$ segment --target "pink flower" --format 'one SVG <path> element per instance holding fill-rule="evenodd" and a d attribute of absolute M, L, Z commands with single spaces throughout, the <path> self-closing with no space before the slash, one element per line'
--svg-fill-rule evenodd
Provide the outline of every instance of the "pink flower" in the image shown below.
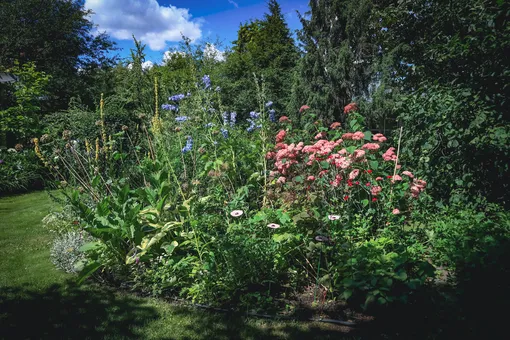
<path fill-rule="evenodd" d="M 279 122 L 282 123 L 286 122 L 290 122 L 290 120 L 287 116 L 283 116 L 279 118 Z"/>
<path fill-rule="evenodd" d="M 344 107 L 344 113 L 347 114 L 353 111 L 359 110 L 358 109 L 357 104 L 353 102 L 349 104 Z"/>
<path fill-rule="evenodd" d="M 317 139 L 322 139 L 326 137 L 326 132 L 321 132 L 317 134 L 314 138 L 314 139 L 319 140 Z"/>
<path fill-rule="evenodd" d="M 284 130 L 280 130 L 276 136 L 276 143 L 279 143 L 283 142 L 284 139 L 286 135 L 286 131 Z"/>
<path fill-rule="evenodd" d="M 273 229 L 281 228 L 280 227 L 280 225 L 275 223 L 271 223 L 266 226 Z"/>
<path fill-rule="evenodd" d="M 359 175 L 360 171 L 359 169 L 355 169 L 351 171 L 348 177 L 351 180 L 355 179 L 355 178 Z"/>
<path fill-rule="evenodd" d="M 342 178 L 338 173 L 335 177 L 335 179 L 329 183 L 334 187 L 338 187 L 340 185 Z"/>
<path fill-rule="evenodd" d="M 396 160 L 395 148 L 394 147 L 390 147 L 382 156 L 385 161 L 392 161 Z"/>
<path fill-rule="evenodd" d="M 338 215 L 328 215 L 328 219 L 332 221 L 334 221 L 340 219 L 340 216 Z"/>
<path fill-rule="evenodd" d="M 414 178 L 414 176 L 411 172 L 407 171 L 403 171 L 402 174 L 409 177 L 410 178 Z"/>
<path fill-rule="evenodd" d="M 381 181 L 384 179 L 381 177 L 376 177 L 376 181 Z"/>
<path fill-rule="evenodd" d="M 352 139 L 353 135 L 353 133 L 346 133 L 342 135 L 342 139 L 344 140 L 348 140 Z"/>
<path fill-rule="evenodd" d="M 392 175 L 392 178 L 391 182 L 394 183 L 397 181 L 402 181 L 402 177 L 398 175 L 394 175 L 393 177 Z"/>
<path fill-rule="evenodd" d="M 359 159 L 365 156 L 365 151 L 363 150 L 355 150 L 353 154 L 354 159 Z"/>
<path fill-rule="evenodd" d="M 380 133 L 373 135 L 372 139 L 375 141 L 382 142 L 384 142 L 388 139 L 385 136 Z"/>
<path fill-rule="evenodd" d="M 364 139 L 364 133 L 360 131 L 358 131 L 354 133 L 352 137 L 353 140 L 360 140 Z"/>
<path fill-rule="evenodd" d="M 280 176 L 277 181 L 278 184 L 284 184 L 286 182 L 286 178 L 282 176 Z"/>
<path fill-rule="evenodd" d="M 230 213 L 230 215 L 234 217 L 238 217 L 242 215 L 243 215 L 243 211 L 241 210 L 235 210 Z"/>
<path fill-rule="evenodd" d="M 267 159 L 271 159 L 275 157 L 276 155 L 276 153 L 274 152 L 267 152 L 265 158 Z"/>
<path fill-rule="evenodd" d="M 335 129 L 341 127 L 341 123 L 337 122 L 333 122 L 330 126 L 331 129 Z"/>
<path fill-rule="evenodd" d="M 424 180 L 414 179 L 411 188 L 411 193 L 414 198 L 417 198 L 422 191 L 424 191 L 425 188 L 427 183 Z"/>
<path fill-rule="evenodd" d="M 394 210 L 393 208 L 392 214 L 396 215 L 400 214 L 400 210 L 396 208 Z"/>
<path fill-rule="evenodd" d="M 378 150 L 380 147 L 380 145 L 375 143 L 367 143 L 362 146 L 362 149 L 371 150 Z"/>
<path fill-rule="evenodd" d="M 313 175 L 307 177 L 308 182 L 309 181 L 315 181 L 315 176 L 311 176 Z"/>
<path fill-rule="evenodd" d="M 311 108 L 307 105 L 303 105 L 299 110 L 300 114 L 301 113 L 306 110 Z"/>
<path fill-rule="evenodd" d="M 371 189 L 371 193 L 373 196 L 377 196 L 382 190 L 382 187 L 380 186 L 372 186 Z"/>

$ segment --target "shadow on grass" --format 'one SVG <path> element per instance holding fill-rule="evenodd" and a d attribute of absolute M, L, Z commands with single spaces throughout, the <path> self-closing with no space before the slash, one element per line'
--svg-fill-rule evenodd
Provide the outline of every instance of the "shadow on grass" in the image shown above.
<path fill-rule="evenodd" d="M 139 338 L 131 330 L 133 326 L 140 325 L 148 320 L 155 318 L 157 314 L 154 309 L 140 304 L 140 300 L 133 298 L 118 295 L 111 291 L 92 287 L 80 288 L 71 283 L 63 285 L 53 285 L 43 290 L 35 290 L 29 287 L 6 287 L 0 293 L 0 321 L 2 332 L 2 337 L 6 339 L 29 339 L 52 338 L 56 339 L 79 338 L 101 338 L 112 335 L 124 338 Z"/>
<path fill-rule="evenodd" d="M 56 284 L 41 290 L 30 287 L 5 287 L 0 292 L 0 338 L 5 339 L 140 339 L 148 338 L 169 339 L 261 339 L 301 338 L 310 339 L 354 339 L 350 336 L 345 336 L 344 330 L 326 325 L 296 323 L 292 322 L 273 322 L 257 319 L 246 319 L 242 315 L 215 313 L 210 311 L 170 305 L 162 302 L 156 304 L 149 300 L 115 292 L 107 288 L 93 286 L 77 287 L 73 282 L 60 285 Z"/>

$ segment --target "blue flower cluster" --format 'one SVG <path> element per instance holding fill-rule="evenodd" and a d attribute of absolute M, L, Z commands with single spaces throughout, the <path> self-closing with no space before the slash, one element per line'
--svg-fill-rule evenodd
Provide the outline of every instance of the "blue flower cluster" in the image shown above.
<path fill-rule="evenodd" d="M 226 112 L 224 112 L 222 113 L 223 125 L 227 125 L 229 121 L 228 120 L 228 113 Z"/>
<path fill-rule="evenodd" d="M 178 95 L 173 95 L 169 97 L 170 102 L 171 101 L 178 102 L 186 97 L 184 94 L 176 94 Z"/>
<path fill-rule="evenodd" d="M 163 110 L 176 111 L 178 110 L 178 107 L 175 105 L 167 104 L 163 104 L 161 107 Z"/>
<path fill-rule="evenodd" d="M 230 113 L 230 126 L 233 127 L 235 125 L 237 116 L 237 114 L 235 111 Z"/>
<path fill-rule="evenodd" d="M 250 123 L 250 125 L 247 129 L 248 133 L 249 132 L 255 131 L 254 130 L 262 127 L 262 125 L 261 124 L 257 124 L 257 122 L 260 117 L 261 113 L 253 111 L 251 112 L 250 113 L 250 117 L 252 117 L 246 120 Z"/>
<path fill-rule="evenodd" d="M 228 130 L 227 130 L 223 128 L 220 130 L 224 138 L 227 139 L 228 137 L 228 132 L 229 134 Z"/>
<path fill-rule="evenodd" d="M 187 138 L 186 145 L 182 148 L 181 152 L 184 153 L 190 152 L 192 150 L 193 144 L 193 140 L 191 136 L 188 136 Z"/>
<path fill-rule="evenodd" d="M 274 104 L 273 103 L 272 101 L 268 101 L 265 105 L 268 109 L 270 107 Z"/>
<path fill-rule="evenodd" d="M 187 116 L 177 116 L 175 119 L 176 122 L 181 123 L 186 121 L 190 118 Z"/>
<path fill-rule="evenodd" d="M 269 112 L 269 118 L 271 122 L 276 122 L 275 110 L 274 109 L 270 109 Z"/>
<path fill-rule="evenodd" d="M 202 82 L 204 85 L 205 89 L 208 89 L 211 85 L 211 81 L 209 75 L 204 75 L 202 78 Z"/>

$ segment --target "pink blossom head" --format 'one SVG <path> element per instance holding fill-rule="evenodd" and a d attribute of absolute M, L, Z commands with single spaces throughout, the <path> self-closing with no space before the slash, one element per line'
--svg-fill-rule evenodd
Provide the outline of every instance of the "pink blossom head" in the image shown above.
<path fill-rule="evenodd" d="M 272 229 L 276 229 L 280 228 L 280 225 L 275 223 L 271 223 L 266 226 Z"/>
<path fill-rule="evenodd" d="M 280 176 L 277 181 L 278 184 L 284 184 L 286 181 L 286 177 Z"/>
<path fill-rule="evenodd" d="M 414 175 L 409 171 L 403 171 L 402 174 L 409 177 L 410 178 L 414 178 Z"/>
<path fill-rule="evenodd" d="M 315 176 L 311 176 L 313 175 L 307 177 L 308 182 L 309 181 L 315 181 Z"/>
<path fill-rule="evenodd" d="M 317 140 L 322 139 L 326 137 L 326 131 L 325 133 L 324 131 L 319 133 L 313 138 Z"/>
<path fill-rule="evenodd" d="M 398 175 L 394 175 L 393 177 L 392 175 L 392 183 L 396 182 L 397 181 L 402 181 L 402 177 Z"/>
<path fill-rule="evenodd" d="M 300 114 L 301 113 L 306 110 L 311 108 L 307 105 L 303 105 L 299 110 Z"/>
<path fill-rule="evenodd" d="M 276 136 L 276 143 L 280 143 L 284 140 L 286 135 L 286 131 L 284 130 L 280 130 Z"/>
<path fill-rule="evenodd" d="M 234 210 L 229 214 L 233 217 L 238 217 L 242 215 L 243 215 L 243 211 L 241 210 Z"/>
<path fill-rule="evenodd" d="M 351 112 L 359 110 L 358 109 L 358 108 L 357 104 L 353 102 L 349 104 L 344 107 L 344 113 L 347 114 Z"/>
<path fill-rule="evenodd" d="M 381 142 L 385 142 L 387 139 L 383 134 L 379 133 L 374 135 L 373 135 L 372 139 L 375 141 Z"/>
<path fill-rule="evenodd" d="M 290 119 L 286 116 L 282 116 L 279 118 L 279 122 L 281 123 L 290 122 Z"/>
<path fill-rule="evenodd" d="M 341 127 L 341 123 L 339 122 L 334 122 L 330 125 L 330 129 L 336 129 Z"/>
<path fill-rule="evenodd" d="M 274 152 L 267 152 L 265 158 L 267 159 L 271 159 L 275 157 L 276 155 L 276 153 Z"/>
<path fill-rule="evenodd" d="M 392 214 L 396 215 L 400 214 L 400 210 L 396 208 L 394 210 L 393 208 Z"/>
<path fill-rule="evenodd" d="M 348 177 L 351 181 L 352 180 L 359 176 L 360 171 L 359 169 L 355 169 L 351 171 Z"/>
<path fill-rule="evenodd" d="M 375 143 L 367 143 L 362 146 L 362 149 L 371 150 L 373 150 L 374 151 L 379 149 L 380 147 L 380 145 Z"/>
<path fill-rule="evenodd" d="M 371 189 L 371 193 L 373 196 L 377 196 L 382 190 L 382 187 L 380 186 L 372 186 Z"/>
<path fill-rule="evenodd" d="M 353 156 L 355 159 L 359 159 L 365 156 L 365 151 L 360 149 L 359 150 L 355 150 L 353 153 Z"/>
<path fill-rule="evenodd" d="M 376 177 L 376 181 L 381 181 L 384 179 L 381 177 Z"/>
<path fill-rule="evenodd" d="M 353 133 L 346 133 L 344 134 L 343 134 L 341 138 L 344 140 L 351 140 L 353 136 Z"/>
<path fill-rule="evenodd" d="M 340 219 L 340 216 L 338 215 L 328 215 L 328 219 L 332 221 L 334 221 Z"/>
<path fill-rule="evenodd" d="M 354 133 L 352 137 L 352 140 L 360 140 L 364 139 L 364 135 L 365 136 L 363 132 L 359 131 L 358 131 Z"/>

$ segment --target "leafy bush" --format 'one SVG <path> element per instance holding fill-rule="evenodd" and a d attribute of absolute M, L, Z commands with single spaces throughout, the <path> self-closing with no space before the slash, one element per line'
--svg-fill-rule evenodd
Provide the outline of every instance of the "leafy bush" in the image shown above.
<path fill-rule="evenodd" d="M 486 197 L 493 202 L 508 204 L 509 180 L 508 159 L 510 155 L 507 142 L 510 131 L 509 125 L 500 112 L 486 105 L 478 95 L 468 89 L 458 87 L 448 88 L 437 86 L 430 86 L 418 92 L 422 94 L 410 95 L 402 100 L 400 110 L 400 121 L 403 127 L 403 163 L 414 163 L 418 171 L 425 177 L 431 186 L 431 193 L 438 198 L 449 199 L 455 191 L 455 198 L 464 197 L 464 203 L 471 197 L 480 196 Z"/>
<path fill-rule="evenodd" d="M 24 150 L 20 143 L 19 151 L 17 151 L 13 148 L 5 150 L 6 149 L 0 149 L 0 193 L 5 194 L 18 191 L 24 191 L 32 189 L 42 188 L 43 184 L 43 180 L 47 175 L 46 170 L 42 167 L 33 150 Z"/>
<path fill-rule="evenodd" d="M 69 273 L 74 273 L 78 270 L 76 268 L 79 263 L 85 259 L 85 254 L 79 250 L 85 243 L 89 242 L 93 239 L 82 231 L 72 231 L 66 233 L 60 234 L 54 239 L 50 254 L 51 261 L 57 268 Z"/>
<path fill-rule="evenodd" d="M 76 218 L 71 206 L 67 206 L 61 211 L 55 211 L 50 213 L 43 218 L 42 222 L 45 229 L 49 231 L 56 236 L 61 236 L 70 233 L 79 229 L 79 222 Z"/>

